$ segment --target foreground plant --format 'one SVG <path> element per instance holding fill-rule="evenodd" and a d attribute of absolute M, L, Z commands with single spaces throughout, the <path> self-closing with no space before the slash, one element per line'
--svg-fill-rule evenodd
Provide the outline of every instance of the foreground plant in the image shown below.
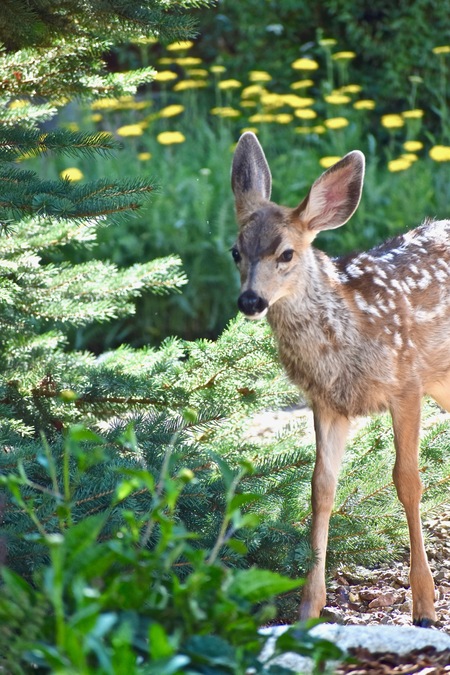
<path fill-rule="evenodd" d="M 266 639 L 257 629 L 276 615 L 275 596 L 299 587 L 303 583 L 264 569 L 230 569 L 217 556 L 224 545 L 234 547 L 230 533 L 255 524 L 255 516 L 242 514 L 241 506 L 257 497 L 236 493 L 240 480 L 253 471 L 249 462 L 243 462 L 237 475 L 217 457 L 225 485 L 225 508 L 223 526 L 214 547 L 208 550 L 193 546 L 200 534 L 187 530 L 177 515 L 177 506 L 186 485 L 196 481 L 191 470 L 172 471 L 178 442 L 175 436 L 167 450 L 159 477 L 131 462 L 117 471 L 117 488 L 109 494 L 105 510 L 77 521 L 73 494 L 84 475 L 102 469 L 109 460 L 106 440 L 80 425 L 69 430 L 62 450 L 64 471 L 60 474 L 51 450 L 44 441 L 39 461 L 46 469 L 51 486 L 34 484 L 20 464 L 18 472 L 2 477 L 2 484 L 35 526 L 26 534 L 42 547 L 45 561 L 29 582 L 7 567 L 2 569 L 3 586 L 0 601 L 0 666 L 13 675 L 31 672 L 110 673 L 121 672 L 164 675 L 179 673 L 202 674 L 286 673 L 291 672 L 259 661 L 258 657 Z M 340 651 L 331 644 L 312 638 L 304 627 L 298 627 L 296 635 L 283 636 L 281 644 L 319 661 L 340 657 Z M 139 453 L 131 427 L 117 442 L 125 454 Z M 53 520 L 43 520 L 36 506 L 42 494 L 51 502 Z M 107 521 L 116 509 L 122 510 L 120 519 L 113 531 L 107 532 Z M 146 509 L 133 509 L 133 498 L 145 494 Z M 69 477 L 68 465 L 76 465 L 75 480 Z"/>

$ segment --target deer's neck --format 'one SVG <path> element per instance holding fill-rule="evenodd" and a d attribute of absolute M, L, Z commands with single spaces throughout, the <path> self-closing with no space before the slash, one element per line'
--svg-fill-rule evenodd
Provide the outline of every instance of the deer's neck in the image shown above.
<path fill-rule="evenodd" d="M 318 250 L 310 249 L 306 254 L 302 263 L 302 273 L 298 280 L 296 291 L 289 296 L 281 299 L 269 309 L 268 320 L 280 344 L 286 345 L 292 342 L 299 346 L 306 342 L 314 350 L 323 350 L 328 346 L 335 348 L 349 340 L 356 328 L 353 316 L 342 292 L 337 268 L 330 258 Z"/>
<path fill-rule="evenodd" d="M 384 351 L 383 346 L 369 336 L 361 335 L 361 328 L 339 280 L 338 270 L 332 260 L 319 251 L 312 249 L 306 254 L 296 292 L 277 301 L 269 310 L 268 319 L 277 340 L 280 358 L 291 380 L 301 388 L 313 404 L 321 403 L 349 416 L 358 415 L 386 408 L 386 401 L 383 395 L 380 399 L 376 393 L 380 379 L 390 379 L 389 369 L 392 365 Z M 373 393 L 369 401 L 366 392 L 369 382 Z"/>

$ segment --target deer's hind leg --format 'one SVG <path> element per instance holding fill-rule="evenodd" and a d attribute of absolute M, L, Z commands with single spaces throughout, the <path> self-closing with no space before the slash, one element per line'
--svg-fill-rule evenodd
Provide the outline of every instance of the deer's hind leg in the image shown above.
<path fill-rule="evenodd" d="M 438 381 L 427 387 L 426 393 L 430 395 L 444 410 L 450 412 L 450 370 L 443 379 Z"/>
<path fill-rule="evenodd" d="M 428 562 L 424 545 L 420 515 L 420 502 L 422 494 L 422 486 L 419 473 L 419 465 L 418 461 L 421 402 L 421 392 L 413 385 L 405 389 L 404 394 L 392 402 L 391 409 L 393 423 L 396 458 L 393 474 L 393 478 L 399 499 L 404 508 L 408 525 L 410 540 L 410 582 L 413 599 L 413 624 L 420 626 L 428 626 L 436 620 L 436 615 L 434 605 L 434 584 Z"/>

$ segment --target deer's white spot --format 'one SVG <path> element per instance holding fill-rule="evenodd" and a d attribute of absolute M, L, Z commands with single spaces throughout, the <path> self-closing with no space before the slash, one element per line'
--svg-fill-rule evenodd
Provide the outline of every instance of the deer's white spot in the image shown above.
<path fill-rule="evenodd" d="M 401 336 L 400 333 L 395 333 L 393 338 L 394 344 L 398 349 L 401 349 L 403 345 L 403 341 Z"/>
<path fill-rule="evenodd" d="M 432 280 L 432 278 L 429 272 L 425 269 L 423 269 L 422 272 L 422 278 L 417 281 L 417 285 L 421 290 L 425 290 L 430 284 Z"/>
<path fill-rule="evenodd" d="M 359 292 L 355 292 L 354 295 L 355 302 L 358 308 L 363 312 L 377 317 L 381 317 L 379 310 L 373 305 L 368 303 L 365 299 Z"/>

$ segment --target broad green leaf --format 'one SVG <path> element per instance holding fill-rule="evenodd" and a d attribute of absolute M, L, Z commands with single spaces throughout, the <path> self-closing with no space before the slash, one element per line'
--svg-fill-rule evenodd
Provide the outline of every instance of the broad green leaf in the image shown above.
<path fill-rule="evenodd" d="M 263 570 L 255 568 L 237 571 L 233 580 L 229 588 L 229 592 L 255 603 L 271 599 L 275 596 L 300 587 L 304 583 L 304 579 L 293 579 L 268 570 Z"/>

